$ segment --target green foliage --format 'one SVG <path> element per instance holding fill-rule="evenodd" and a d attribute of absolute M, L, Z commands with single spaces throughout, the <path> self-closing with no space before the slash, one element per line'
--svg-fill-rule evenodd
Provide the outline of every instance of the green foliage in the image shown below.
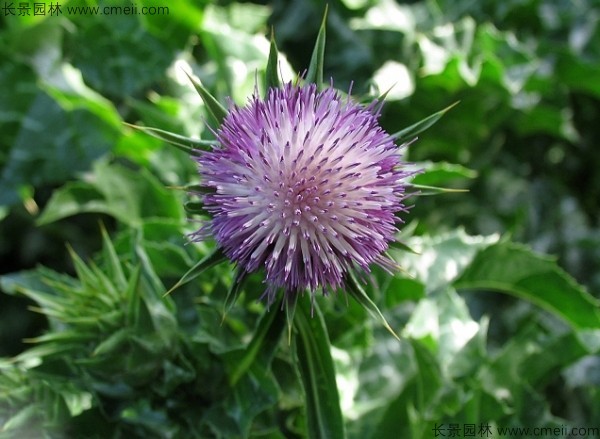
<path fill-rule="evenodd" d="M 149 173 L 143 169 L 135 172 L 117 164 L 109 165 L 101 162 L 97 162 L 89 181 L 73 182 L 68 183 L 54 192 L 42 214 L 38 217 L 38 223 L 42 225 L 50 223 L 72 215 L 87 212 L 103 213 L 114 217 L 124 224 L 135 227 L 154 217 L 169 218 L 174 221 L 182 221 L 184 217 L 180 198 L 176 197 Z"/>
<path fill-rule="evenodd" d="M 440 424 L 541 427 L 597 427 L 600 416 L 600 310 L 599 155 L 600 38 L 595 1 L 511 0 L 507 2 L 348 0 L 330 3 L 325 23 L 323 3 L 288 0 L 265 5 L 231 2 L 171 2 L 168 15 L 123 15 L 3 16 L 0 34 L 0 125 L 0 255 L 2 259 L 0 329 L 0 438 L 45 437 L 266 437 L 429 438 Z M 305 78 L 347 90 L 353 81 L 353 94 L 385 98 L 380 122 L 405 148 L 416 173 L 410 184 L 422 195 L 402 218 L 408 222 L 388 253 L 403 268 L 393 276 L 375 268 L 367 280 L 353 279 L 350 290 L 333 297 L 317 297 L 313 310 L 307 296 L 265 308 L 261 275 L 246 275 L 228 264 L 212 243 L 187 245 L 185 235 L 197 229 L 204 213 L 197 198 L 197 172 L 188 155 L 214 145 L 213 130 L 225 114 L 225 96 L 242 105 L 253 92 L 295 78 L 307 69 Z"/>
<path fill-rule="evenodd" d="M 324 321 L 319 308 L 312 307 L 305 301 L 300 301 L 295 320 L 298 336 L 296 340 L 296 357 L 295 357 L 304 387 L 306 396 L 305 400 L 308 422 L 307 437 L 344 437 L 344 427 L 335 378 L 335 371 L 331 357 L 331 349 Z"/>

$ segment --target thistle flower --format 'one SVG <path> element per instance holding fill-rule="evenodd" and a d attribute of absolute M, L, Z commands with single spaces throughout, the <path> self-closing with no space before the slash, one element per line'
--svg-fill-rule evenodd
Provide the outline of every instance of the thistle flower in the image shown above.
<path fill-rule="evenodd" d="M 216 134 L 218 146 L 197 156 L 202 185 L 208 191 L 203 197 L 204 208 L 213 218 L 192 237 L 197 240 L 213 237 L 227 257 L 248 273 L 264 268 L 269 303 L 280 287 L 289 295 L 307 289 L 314 293 L 316 289 L 336 290 L 343 286 L 345 278 L 351 270 L 367 272 L 373 263 L 391 270 L 396 265 L 384 254 L 397 231 L 398 212 L 404 210 L 405 186 L 403 180 L 409 173 L 403 169 L 399 148 L 377 122 L 380 105 L 361 106 L 330 88 L 320 91 L 312 84 L 302 86 L 289 83 L 280 88 L 270 88 L 264 100 L 255 95 L 245 107 L 231 106 Z"/>

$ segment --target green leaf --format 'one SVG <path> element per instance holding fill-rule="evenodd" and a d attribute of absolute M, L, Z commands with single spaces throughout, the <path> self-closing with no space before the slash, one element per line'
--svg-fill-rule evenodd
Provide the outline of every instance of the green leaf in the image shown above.
<path fill-rule="evenodd" d="M 24 184 L 36 187 L 59 184 L 74 177 L 78 172 L 87 171 L 93 162 L 111 150 L 118 138 L 118 125 L 114 124 L 114 118 L 112 114 L 106 117 L 81 108 L 65 109 L 45 93 L 39 92 L 26 114 L 22 116 L 23 120 L 35 121 L 35 124 L 22 124 L 10 150 L 3 153 L 4 165 L 0 172 L 0 204 L 14 204 L 18 199 L 18 188 Z"/>
<path fill-rule="evenodd" d="M 296 359 L 305 394 L 305 401 L 308 425 L 307 437 L 316 438 L 345 438 L 344 424 L 340 407 L 334 367 L 331 355 L 331 347 L 322 314 L 316 304 L 312 304 L 306 300 L 299 300 L 295 315 L 295 326 L 297 330 L 296 345 Z"/>
<path fill-rule="evenodd" d="M 216 123 L 218 125 L 220 125 L 227 114 L 227 111 L 215 97 L 202 85 L 200 81 L 186 72 L 185 72 L 191 82 L 205 104 L 207 108 L 210 115 Z"/>
<path fill-rule="evenodd" d="M 411 340 L 413 359 L 417 367 L 414 373 L 403 379 L 407 379 L 406 383 L 396 398 L 390 402 L 387 409 L 372 434 L 372 439 L 391 439 L 409 437 L 415 438 L 428 437 L 430 435 L 424 435 L 426 414 L 431 410 L 430 406 L 442 384 L 441 372 L 433 355 L 418 340 Z"/>
<path fill-rule="evenodd" d="M 88 84 L 105 95 L 113 97 L 128 97 L 139 93 L 161 78 L 165 71 L 172 63 L 176 53 L 169 39 L 160 39 L 146 30 L 144 20 L 132 20 L 126 15 L 113 14 L 110 22 L 103 17 L 91 16 L 86 20 L 74 19 L 74 25 L 78 31 L 73 34 L 65 33 L 73 65 L 81 71 Z M 113 62 L 106 62 L 109 58 Z"/>
<path fill-rule="evenodd" d="M 436 123 L 443 115 L 459 103 L 457 101 L 449 106 L 429 116 L 414 124 L 395 133 L 390 136 L 395 139 L 399 142 L 406 142 L 412 140 L 420 133 L 426 130 Z"/>
<path fill-rule="evenodd" d="M 43 225 L 48 224 L 66 217 L 85 212 L 99 212 L 106 213 L 110 210 L 103 198 L 102 194 L 99 190 L 88 183 L 84 182 L 71 182 L 54 191 L 48 203 L 37 221 L 38 225 Z"/>
<path fill-rule="evenodd" d="M 26 363 L 32 360 L 38 360 L 45 357 L 52 357 L 59 358 L 70 355 L 72 353 L 81 351 L 81 342 L 72 342 L 70 343 L 62 342 L 60 343 L 42 343 L 26 350 L 17 355 L 14 359 L 17 362 Z"/>
<path fill-rule="evenodd" d="M 419 253 L 413 249 L 406 243 L 397 239 L 389 243 L 389 247 L 392 249 L 403 251 L 418 255 Z"/>
<path fill-rule="evenodd" d="M 123 327 L 110 335 L 107 338 L 97 345 L 92 354 L 93 356 L 106 355 L 119 355 L 121 350 L 122 346 L 128 344 L 134 332 L 131 327 Z"/>
<path fill-rule="evenodd" d="M 48 293 L 51 291 L 46 282 L 44 282 L 43 269 L 39 269 L 32 270 L 26 270 L 5 274 L 0 277 L 0 287 L 4 293 L 12 295 L 18 294 L 25 290 L 31 290 L 42 291 Z"/>
<path fill-rule="evenodd" d="M 297 304 L 298 300 L 298 294 L 293 294 L 293 295 L 285 297 L 285 301 L 284 305 L 285 309 L 287 325 L 288 333 L 288 345 L 291 345 L 293 322 Z"/>
<path fill-rule="evenodd" d="M 439 187 L 443 185 L 447 185 L 456 181 L 468 179 L 472 179 L 477 177 L 477 172 L 465 167 L 461 165 L 444 162 L 417 162 L 414 166 L 422 171 L 412 178 L 411 183 L 415 185 L 421 185 Z"/>
<path fill-rule="evenodd" d="M 2 427 L 2 431 L 17 430 L 24 427 L 28 425 L 30 426 L 34 424 L 39 421 L 39 417 L 40 415 L 39 411 L 40 407 L 35 405 L 26 406 L 13 415 L 4 423 Z"/>
<path fill-rule="evenodd" d="M 127 280 L 120 261 L 112 241 L 104 225 L 101 223 L 101 230 L 103 245 L 102 250 L 103 260 L 106 267 L 107 276 L 120 288 L 125 288 L 127 284 Z"/>
<path fill-rule="evenodd" d="M 165 188 L 150 172 L 145 169 L 134 171 L 120 165 L 100 162 L 95 165 L 93 176 L 90 182 L 74 182 L 68 183 L 53 193 L 45 209 L 37 220 L 38 225 L 45 225 L 76 214 L 85 213 L 102 213 L 110 215 L 122 222 L 134 227 L 139 227 L 142 223 L 144 218 L 153 217 L 178 218 L 183 220 L 184 214 L 180 201 L 175 193 Z"/>
<path fill-rule="evenodd" d="M 195 201 L 194 202 L 190 201 L 191 202 L 186 202 L 184 205 L 185 210 L 190 214 L 195 215 L 202 215 L 202 214 L 206 215 L 208 213 L 207 212 L 204 208 L 204 203 Z"/>
<path fill-rule="evenodd" d="M 234 435 L 230 433 L 225 437 L 239 437 L 246 438 L 255 436 L 250 436 L 250 431 L 253 422 L 257 415 L 271 407 L 279 400 L 279 389 L 273 375 L 263 368 L 258 364 L 253 364 L 250 368 L 249 373 L 245 374 L 235 387 L 225 401 L 225 412 L 227 416 L 235 421 L 239 433 Z"/>
<path fill-rule="evenodd" d="M 129 127 L 164 141 L 176 147 L 182 151 L 190 155 L 197 155 L 199 150 L 210 150 L 213 145 L 215 145 L 215 142 L 189 138 L 181 135 L 155 128 L 139 126 L 126 123 L 124 124 Z"/>
<path fill-rule="evenodd" d="M 276 304 L 271 310 L 265 310 L 258 323 L 251 341 L 248 345 L 242 357 L 237 363 L 230 376 L 230 382 L 233 387 L 239 380 L 250 368 L 254 363 L 259 362 L 264 369 L 268 368 L 279 344 L 285 325 L 285 318 L 284 313 L 280 310 L 280 306 Z"/>
<path fill-rule="evenodd" d="M 458 276 L 472 261 L 479 250 L 487 247 L 498 240 L 498 236 L 469 236 L 461 228 L 448 233 L 431 236 L 415 236 L 406 239 L 407 244 L 417 253 L 400 252 L 393 249 L 389 250 L 394 259 L 400 266 L 423 284 L 429 293 L 444 289 L 455 280 Z"/>
<path fill-rule="evenodd" d="M 414 188 L 419 190 L 419 195 L 433 195 L 443 193 L 466 192 L 465 189 L 444 188 L 443 185 L 449 185 L 461 180 L 475 178 L 477 173 L 463 166 L 444 162 L 436 163 L 430 162 L 415 163 L 415 167 L 422 171 L 415 175 L 409 184 Z"/>
<path fill-rule="evenodd" d="M 223 252 L 218 248 L 197 263 L 184 274 L 175 285 L 168 290 L 165 295 L 171 294 L 174 290 L 196 278 L 206 270 L 222 262 L 227 260 L 227 258 Z"/>
<path fill-rule="evenodd" d="M 152 264 L 145 250 L 141 244 L 141 232 L 138 232 L 136 240 L 135 251 L 135 258 L 141 268 L 140 287 L 140 294 L 151 323 L 151 331 L 156 331 L 156 339 L 162 341 L 163 346 L 170 346 L 176 337 L 177 329 L 177 324 L 175 304 L 170 297 L 164 297 L 163 292 L 165 288 L 161 280 L 156 273 Z"/>
<path fill-rule="evenodd" d="M 322 21 L 314 48 L 305 80 L 308 83 L 315 83 L 318 89 L 322 89 L 323 81 L 324 56 L 326 37 L 326 23 L 328 8 L 328 4 L 325 9 Z"/>
<path fill-rule="evenodd" d="M 66 330 L 59 332 L 49 332 L 37 337 L 24 339 L 25 342 L 30 343 L 56 343 L 63 344 L 68 343 L 73 344 L 77 342 L 88 342 L 88 341 L 96 338 L 96 335 L 91 333 L 82 332 L 74 330 Z"/>
<path fill-rule="evenodd" d="M 600 302 L 592 296 L 549 257 L 540 255 L 519 244 L 504 242 L 491 246 L 479 252 L 473 261 L 454 283 L 456 288 L 501 291 L 528 300 L 562 318 L 578 329 L 589 328 L 600 328 Z"/>
<path fill-rule="evenodd" d="M 458 193 L 469 192 L 465 189 L 457 189 L 438 187 L 426 185 L 416 184 L 410 184 L 410 186 L 418 190 L 418 196 L 434 195 L 444 193 Z"/>
<path fill-rule="evenodd" d="M 395 276 L 391 276 L 385 272 L 387 282 L 381 286 L 382 293 L 385 292 L 385 307 L 390 308 L 407 301 L 417 301 L 425 298 L 425 287 L 422 283 L 412 279 Z"/>
<path fill-rule="evenodd" d="M 249 273 L 239 266 L 236 270 L 232 284 L 227 293 L 224 304 L 223 319 L 224 320 L 227 314 L 231 309 L 237 300 L 242 290 Z"/>
<path fill-rule="evenodd" d="M 277 48 L 274 36 L 274 32 L 272 30 L 270 44 L 270 49 L 265 74 L 265 93 L 271 88 L 276 88 L 280 87 L 281 82 L 279 77 L 278 68 L 278 48 Z"/>
<path fill-rule="evenodd" d="M 398 336 L 391 327 L 377 306 L 368 296 L 365 291 L 360 285 L 354 275 L 350 274 L 347 280 L 347 292 L 376 319 L 397 339 L 400 340 Z"/>
<path fill-rule="evenodd" d="M 132 327 L 137 326 L 137 323 L 140 319 L 141 299 L 139 293 L 139 288 L 141 273 L 141 267 L 137 264 L 133 269 L 129 277 L 128 283 L 126 287 L 123 291 L 124 296 L 126 300 L 126 308 L 125 317 L 127 325 Z"/>

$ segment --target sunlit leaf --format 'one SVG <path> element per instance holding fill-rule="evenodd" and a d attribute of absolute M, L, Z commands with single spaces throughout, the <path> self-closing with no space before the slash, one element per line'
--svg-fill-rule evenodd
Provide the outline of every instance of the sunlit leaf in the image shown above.
<path fill-rule="evenodd" d="M 489 247 L 478 253 L 473 261 L 454 283 L 457 288 L 468 289 L 502 291 L 527 300 L 563 318 L 576 328 L 600 328 L 600 302 L 592 296 L 571 277 L 560 268 L 552 258 L 536 254 L 522 245 L 508 242 L 504 242 Z"/>

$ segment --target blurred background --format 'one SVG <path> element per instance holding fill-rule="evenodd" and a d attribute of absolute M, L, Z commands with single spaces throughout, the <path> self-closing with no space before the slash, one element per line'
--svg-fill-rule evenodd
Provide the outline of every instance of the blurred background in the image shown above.
<path fill-rule="evenodd" d="M 123 122 L 152 126 L 194 137 L 211 137 L 202 103 L 182 71 L 190 67 L 215 96 L 243 104 L 263 79 L 272 28 L 281 54 L 281 75 L 290 80 L 307 68 L 326 2 L 301 0 L 248 1 L 174 1 L 100 2 L 100 6 L 134 7 L 140 10 L 130 15 L 119 9 L 108 15 L 85 9 L 99 3 L 76 0 L 46 3 L 43 10 L 31 3 L 0 1 L 0 274 L 9 275 L 0 286 L 0 357 L 16 356 L 29 346 L 23 339 L 40 335 L 49 327 L 46 316 L 30 311 L 35 302 L 11 289 L 10 276 L 43 266 L 61 273 L 75 274 L 67 244 L 85 260 L 95 257 L 102 247 L 100 223 L 113 235 L 119 251 L 141 230 L 159 277 L 170 286 L 188 269 L 203 251 L 185 245 L 185 233 L 195 228 L 184 212 L 185 192 L 171 189 L 197 180 L 195 165 L 184 154 L 127 126 Z M 392 133 L 454 103 L 460 103 L 407 149 L 406 160 L 437 170 L 426 183 L 469 191 L 417 197 L 406 219 L 408 230 L 425 241 L 446 236 L 503 237 L 550 256 L 586 291 L 600 299 L 600 3 L 596 0 L 430 0 L 416 1 L 372 0 L 329 0 L 324 79 L 358 96 L 376 96 L 389 90 L 381 118 L 382 127 Z M 501 293 L 460 292 L 464 307 L 463 322 L 477 322 L 481 336 L 479 350 L 462 359 L 468 364 L 457 375 L 442 373 L 444 357 L 440 357 L 439 383 L 432 415 L 419 414 L 429 421 L 445 422 L 443 413 L 457 413 L 476 387 L 489 391 L 477 400 L 496 422 L 521 425 L 534 419 L 542 425 L 600 426 L 600 363 L 595 350 L 557 349 L 550 360 L 552 348 L 569 345 L 575 330 L 530 303 Z M 380 432 L 385 431 L 386 407 L 406 406 L 407 374 L 397 366 L 405 353 L 395 351 L 377 329 L 348 334 L 351 321 L 330 310 L 329 328 L 341 376 L 361 385 L 353 400 L 375 401 L 351 412 L 348 429 L 359 437 L 381 418 Z M 534 380 L 519 382 L 521 403 L 509 402 L 500 383 L 472 384 L 467 375 L 490 365 L 515 372 L 541 367 L 547 360 L 553 364 Z M 425 294 L 407 286 L 410 296 L 382 302 L 391 320 L 403 328 L 424 304 Z M 351 368 L 359 349 L 370 351 L 357 369 Z M 194 302 L 192 290 L 173 300 Z M 227 286 L 227 268 L 215 273 Z M 387 394 L 376 380 L 392 383 Z"/>

